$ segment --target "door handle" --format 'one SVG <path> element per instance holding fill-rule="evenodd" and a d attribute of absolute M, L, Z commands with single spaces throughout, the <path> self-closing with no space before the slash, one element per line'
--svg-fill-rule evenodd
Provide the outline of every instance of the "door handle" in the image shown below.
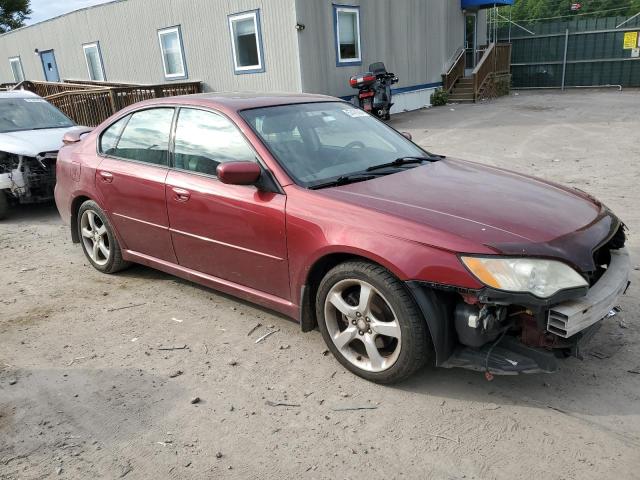
<path fill-rule="evenodd" d="M 181 188 L 175 187 L 173 187 L 172 190 L 174 194 L 174 199 L 177 201 L 181 202 L 185 202 L 189 200 L 191 193 L 187 190 Z"/>
<path fill-rule="evenodd" d="M 103 171 L 99 171 L 99 176 L 100 174 L 101 180 L 105 183 L 112 183 L 114 178 L 113 174 L 109 172 Z"/>

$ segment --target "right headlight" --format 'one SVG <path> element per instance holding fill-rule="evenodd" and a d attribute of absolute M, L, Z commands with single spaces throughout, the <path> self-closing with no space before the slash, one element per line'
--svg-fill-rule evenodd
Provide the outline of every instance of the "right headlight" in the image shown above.
<path fill-rule="evenodd" d="M 551 260 L 532 258 L 511 258 L 462 256 L 461 260 L 468 269 L 479 281 L 488 286 L 496 289 L 513 292 L 530 293 L 541 298 L 547 298 L 562 290 L 587 286 L 587 281 L 575 270 L 562 262 Z"/>

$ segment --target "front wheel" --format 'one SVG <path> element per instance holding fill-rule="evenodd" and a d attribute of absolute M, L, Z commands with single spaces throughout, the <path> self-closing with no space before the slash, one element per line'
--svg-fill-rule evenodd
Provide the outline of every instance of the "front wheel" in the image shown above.
<path fill-rule="evenodd" d="M 341 364 L 357 375 L 378 383 L 393 383 L 405 379 L 424 366 L 431 356 L 432 348 L 427 326 L 417 306 L 404 285 L 388 271 L 381 266 L 361 261 L 353 261 L 339 265 L 328 272 L 320 284 L 316 301 L 316 311 L 320 330 L 328 347 Z"/>
<path fill-rule="evenodd" d="M 127 267 L 130 264 L 122 259 L 122 251 L 106 215 L 96 202 L 90 200 L 83 203 L 80 208 L 77 216 L 78 220 L 77 228 L 83 250 L 90 263 L 98 270 L 104 273 L 114 273 Z"/>

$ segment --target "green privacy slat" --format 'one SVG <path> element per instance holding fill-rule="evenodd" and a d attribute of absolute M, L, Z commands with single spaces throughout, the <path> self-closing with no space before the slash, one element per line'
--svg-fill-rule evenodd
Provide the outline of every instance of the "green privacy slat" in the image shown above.
<path fill-rule="evenodd" d="M 601 32 L 601 30 L 615 30 L 616 26 L 628 19 L 628 17 L 616 17 L 594 18 L 578 17 L 564 21 L 529 23 L 519 23 L 536 34 L 531 36 L 518 28 L 512 27 L 512 86 L 516 88 L 537 87 L 560 87 L 562 82 L 562 64 L 564 53 L 566 28 L 570 32 L 567 45 L 567 62 L 565 76 L 565 86 L 616 84 L 625 87 L 640 87 L 640 60 L 631 59 L 631 50 L 623 50 L 624 31 L 616 31 Z M 640 32 L 640 16 L 624 24 L 623 30 L 636 29 Z M 508 26 L 499 29 L 498 38 L 502 41 L 508 41 Z M 583 33 L 597 31 L 593 33 Z"/>

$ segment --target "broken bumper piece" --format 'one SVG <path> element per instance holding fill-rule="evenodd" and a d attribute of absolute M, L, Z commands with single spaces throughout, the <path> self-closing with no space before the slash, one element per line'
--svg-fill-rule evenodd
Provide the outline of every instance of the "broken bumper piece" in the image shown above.
<path fill-rule="evenodd" d="M 618 297 L 623 294 L 629 283 L 629 278 L 631 267 L 628 251 L 624 249 L 611 251 L 611 261 L 606 271 L 596 284 L 592 286 L 584 297 L 566 301 L 554 306 L 549 310 L 547 320 L 547 331 L 564 338 L 569 338 L 602 320 L 615 315 Z"/>

